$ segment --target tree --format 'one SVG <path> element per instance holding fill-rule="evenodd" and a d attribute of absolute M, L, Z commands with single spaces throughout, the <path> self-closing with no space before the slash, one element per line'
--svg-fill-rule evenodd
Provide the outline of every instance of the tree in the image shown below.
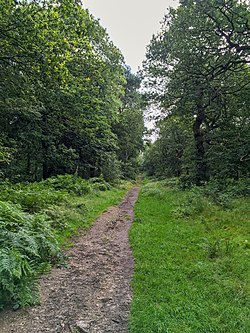
<path fill-rule="evenodd" d="M 249 85 L 249 71 L 246 64 L 249 60 L 247 55 L 249 36 L 248 25 L 249 11 L 246 4 L 235 1 L 216 0 L 200 2 L 186 1 L 176 10 L 172 9 L 165 17 L 161 32 L 156 36 L 154 36 L 148 49 L 147 57 L 144 68 L 149 98 L 161 108 L 166 115 L 175 114 L 193 120 L 192 130 L 195 149 L 195 157 L 196 165 L 193 177 L 196 184 L 201 184 L 209 179 L 211 173 L 209 169 L 208 157 L 208 149 L 209 143 L 207 139 L 212 131 L 219 126 L 223 120 L 223 110 L 229 95 L 235 93 L 235 75 L 240 72 L 246 78 L 243 84 L 237 87 L 239 91 Z M 229 36 L 227 40 L 225 33 Z"/>
<path fill-rule="evenodd" d="M 125 93 L 122 99 L 122 105 L 119 110 L 118 116 L 113 128 L 118 138 L 118 157 L 122 164 L 123 176 L 133 178 L 135 177 L 139 167 L 138 158 L 143 148 L 143 136 L 145 129 L 143 115 L 144 102 L 142 98 L 142 94 L 139 92 L 141 81 L 139 74 L 133 74 L 128 66 L 125 70 L 126 83 Z"/>
<path fill-rule="evenodd" d="M 5 143 L 7 147 L 15 150 L 14 161 L 3 170 L 5 176 L 25 180 L 36 180 L 60 173 L 73 172 L 78 171 L 80 175 L 87 177 L 100 175 L 105 167 L 105 156 L 117 151 L 117 139 L 112 130 L 112 126 L 118 115 L 125 83 L 123 58 L 120 52 L 110 40 L 105 30 L 82 6 L 80 1 L 70 0 L 51 0 L 37 1 L 10 1 L 4 2 L 0 12 L 0 42 L 2 46 L 0 53 L 0 71 L 3 79 L 0 94 L 0 129 L 6 139 Z"/>

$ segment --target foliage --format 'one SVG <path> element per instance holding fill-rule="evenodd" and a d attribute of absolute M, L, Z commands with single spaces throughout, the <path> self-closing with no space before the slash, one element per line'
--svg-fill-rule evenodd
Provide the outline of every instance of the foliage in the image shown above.
<path fill-rule="evenodd" d="M 44 264 L 55 263 L 60 257 L 60 251 L 47 216 L 43 214 L 31 215 L 22 211 L 20 206 L 0 201 L 0 292 L 0 308 L 6 303 L 10 303 L 15 307 L 22 306 L 33 303 L 35 299 L 34 294 L 37 272 L 44 268 Z"/>
<path fill-rule="evenodd" d="M 89 181 L 90 185 L 93 190 L 97 190 L 104 191 L 109 190 L 111 189 L 111 185 L 107 182 L 105 181 L 104 176 L 100 176 L 102 177 L 97 178 L 99 177 L 91 178 Z"/>
<path fill-rule="evenodd" d="M 118 122 L 118 112 L 123 104 L 122 98 L 126 82 L 123 57 L 118 49 L 114 46 L 105 30 L 95 18 L 84 8 L 80 1 L 70 0 L 25 1 L 1 1 L 0 20 L 1 37 L 0 68 L 1 77 L 4 83 L 0 90 L 0 128 L 1 132 L 0 145 L 0 165 L 2 177 L 17 181 L 39 181 L 58 174 L 77 173 L 84 178 L 95 177 L 103 173 L 107 180 L 107 159 L 117 161 L 118 140 L 112 126 Z M 114 163 L 115 172 L 111 178 L 119 177 L 119 163 Z"/>
<path fill-rule="evenodd" d="M 250 192 L 249 179 L 244 179 L 236 181 L 231 179 L 228 179 L 222 183 L 221 181 L 217 180 L 209 182 L 202 190 L 202 194 L 206 196 L 210 200 L 214 203 L 224 208 L 231 208 L 233 200 L 237 197 L 250 197 Z"/>
<path fill-rule="evenodd" d="M 155 142 L 147 147 L 144 157 L 143 169 L 151 176 L 155 175 L 159 177 L 179 177 L 185 175 L 190 174 L 194 168 L 194 164 L 190 159 L 194 150 L 192 144 L 192 137 L 189 132 L 190 128 L 183 121 L 180 117 L 172 116 L 158 122 L 159 130 L 159 137 Z M 190 149 L 185 149 L 187 145 Z"/>
<path fill-rule="evenodd" d="M 100 179 L 103 179 L 104 183 L 117 183 L 121 177 L 122 172 L 121 171 L 121 161 L 119 161 L 116 153 L 114 152 L 108 152 L 102 155 L 102 174 L 100 175 Z"/>
<path fill-rule="evenodd" d="M 174 216 L 178 218 L 178 217 L 182 218 L 189 217 L 193 217 L 196 215 L 200 215 L 207 207 L 205 206 L 209 205 L 209 204 L 202 194 L 202 192 L 197 187 L 193 187 L 189 192 L 187 197 L 185 198 L 181 198 L 180 202 L 178 206 L 173 212 Z"/>
<path fill-rule="evenodd" d="M 112 187 L 102 178 L 92 178 L 89 182 L 79 177 L 70 175 L 60 175 L 41 182 L 12 184 L 6 181 L 0 184 L 0 308 L 9 305 L 16 308 L 37 302 L 39 298 L 37 284 L 38 276 L 53 265 L 62 263 L 65 259 L 60 249 L 71 244 L 71 236 L 78 233 L 77 229 L 89 227 L 96 217 L 111 205 L 118 203 L 131 184 L 125 182 L 120 186 Z"/>
<path fill-rule="evenodd" d="M 145 184 L 141 190 L 141 195 L 143 196 L 156 197 L 160 199 L 162 198 L 162 199 L 164 198 L 163 193 L 159 184 L 159 182 L 155 182 L 153 183 L 149 183 Z"/>
<path fill-rule="evenodd" d="M 82 195 L 90 192 L 90 190 L 88 182 L 80 177 L 70 175 L 66 174 L 67 175 L 59 175 L 55 177 L 51 177 L 40 183 L 43 186 L 54 189 L 57 191 L 60 190 L 66 191 L 73 194 L 78 195 Z"/>
<path fill-rule="evenodd" d="M 161 110 L 160 136 L 151 151 L 158 158 L 156 168 L 153 172 L 174 176 L 178 172 L 188 181 L 200 185 L 212 178 L 235 178 L 248 177 L 249 171 L 249 113 L 247 107 L 249 103 L 249 85 L 250 81 L 249 62 L 249 8 L 246 3 L 234 0 L 226 1 L 192 1 L 182 1 L 181 7 L 175 9 L 171 9 L 164 19 L 161 31 L 152 38 L 144 65 L 144 80 L 147 91 L 148 100 Z M 173 132 L 182 136 L 173 136 Z M 163 166 L 158 165 L 161 161 Z"/>
<path fill-rule="evenodd" d="M 13 185 L 9 182 L 5 182 L 0 185 L 1 188 L 0 197 L 1 200 L 11 202 L 15 204 L 20 204 L 23 210 L 31 213 L 38 212 L 44 209 L 50 205 L 57 204 L 67 201 L 67 193 L 65 190 L 61 191 L 55 191 L 52 187 L 50 188 L 42 183 L 20 183 Z"/>
<path fill-rule="evenodd" d="M 249 329 L 249 276 L 250 272 L 249 257 L 249 198 L 243 198 L 235 197 L 231 209 L 225 209 L 203 196 L 202 189 L 198 188 L 191 190 L 181 191 L 176 187 L 167 187 L 167 181 L 149 182 L 143 187 L 135 207 L 135 220 L 130 233 L 130 238 L 135 259 L 135 271 L 132 282 L 133 292 L 133 299 L 130 320 L 130 333 L 140 332 L 149 333 L 155 332 L 162 333 L 170 332 L 175 333 L 186 332 L 199 333 L 212 332 L 247 333 Z M 181 215 L 175 213 L 182 211 Z M 199 207 L 202 200 L 201 210 Z M 156 188 L 158 193 L 155 195 Z"/>
<path fill-rule="evenodd" d="M 139 156 L 143 149 L 143 136 L 145 129 L 143 115 L 144 102 L 141 94 L 139 91 L 141 83 L 141 77 L 137 74 L 131 73 L 130 68 L 126 67 L 125 70 L 126 84 L 125 89 L 125 93 L 122 99 L 123 104 L 119 111 L 117 120 L 114 124 L 113 129 L 118 138 L 118 157 L 121 162 L 121 170 L 124 178 L 135 179 L 138 174 L 139 168 L 140 167 Z"/>

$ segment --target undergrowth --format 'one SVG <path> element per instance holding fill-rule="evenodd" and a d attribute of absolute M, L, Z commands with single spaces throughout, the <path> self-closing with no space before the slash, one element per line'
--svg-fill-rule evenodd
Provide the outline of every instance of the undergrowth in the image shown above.
<path fill-rule="evenodd" d="M 71 236 L 78 234 L 78 228 L 88 228 L 94 219 L 109 206 L 119 202 L 128 188 L 128 182 L 114 188 L 101 177 L 87 181 L 78 177 L 65 175 L 50 178 L 41 182 L 12 184 L 7 181 L 0 183 L 0 309 L 7 305 L 16 309 L 39 301 L 37 283 L 37 279 L 40 274 L 50 269 L 52 265 L 61 264 L 65 259 L 62 249 L 71 245 Z"/>
<path fill-rule="evenodd" d="M 135 220 L 130 233 L 130 238 L 135 259 L 135 271 L 132 284 L 134 295 L 130 318 L 130 333 L 246 333 L 250 332 L 250 249 L 249 200 L 245 184 L 240 191 L 233 186 L 221 189 L 209 187 L 203 188 L 192 188 L 183 192 L 171 181 L 159 181 L 148 183 L 143 187 L 135 208 Z M 225 203 L 217 198 L 227 194 L 228 199 Z M 211 196 L 211 192 L 216 192 L 216 197 Z"/>
<path fill-rule="evenodd" d="M 37 296 L 34 292 L 36 288 L 36 279 L 38 272 L 42 270 L 49 265 L 58 261 L 60 257 L 60 252 L 49 218 L 44 214 L 36 214 L 32 215 L 22 211 L 21 206 L 1 201 L 0 202 L 0 297 L 0 308 L 5 304 L 13 304 L 14 308 L 26 305 L 35 301 Z"/>

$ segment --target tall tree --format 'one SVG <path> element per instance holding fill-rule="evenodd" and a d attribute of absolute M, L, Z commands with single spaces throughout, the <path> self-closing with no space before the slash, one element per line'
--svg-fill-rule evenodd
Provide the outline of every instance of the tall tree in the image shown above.
<path fill-rule="evenodd" d="M 145 129 L 143 116 L 144 102 L 142 95 L 139 90 L 141 85 L 141 77 L 137 74 L 132 73 L 129 67 L 126 67 L 125 75 L 126 79 L 125 93 L 122 99 L 122 105 L 119 110 L 117 120 L 114 126 L 114 131 L 118 138 L 118 156 L 122 164 L 122 169 L 124 177 L 135 177 L 139 167 L 139 156 L 143 148 L 143 136 Z"/>
<path fill-rule="evenodd" d="M 5 176 L 23 179 L 34 179 L 46 178 L 53 174 L 78 171 L 82 176 L 88 177 L 99 175 L 104 167 L 106 155 L 116 151 L 117 143 L 116 135 L 111 131 L 113 123 L 117 117 L 117 112 L 121 105 L 121 98 L 125 83 L 122 55 L 110 40 L 106 32 L 88 11 L 83 8 L 80 1 L 73 0 L 13 1 L 3 1 L 0 11 L 0 42 L 2 47 L 0 53 L 0 71 L 2 79 L 0 89 L 0 128 L 3 135 L 3 143 L 14 151 L 14 161 L 3 170 Z"/>
<path fill-rule="evenodd" d="M 223 109 L 230 94 L 235 93 L 235 74 L 241 72 L 245 79 L 237 89 L 240 91 L 249 85 L 249 72 L 247 64 L 249 60 L 248 51 L 249 32 L 248 28 L 249 10 L 246 4 L 235 1 L 216 0 L 199 2 L 190 0 L 191 1 L 182 1 L 182 5 L 176 10 L 172 9 L 165 17 L 161 32 L 153 38 L 149 47 L 144 68 L 145 72 L 146 82 L 151 100 L 155 103 L 168 115 L 176 114 L 193 119 L 192 129 L 195 148 L 195 159 L 196 163 L 194 181 L 198 184 L 208 180 L 211 174 L 208 161 L 208 135 L 214 128 L 218 127 L 223 119 Z M 227 39 L 225 33 L 229 35 Z"/>

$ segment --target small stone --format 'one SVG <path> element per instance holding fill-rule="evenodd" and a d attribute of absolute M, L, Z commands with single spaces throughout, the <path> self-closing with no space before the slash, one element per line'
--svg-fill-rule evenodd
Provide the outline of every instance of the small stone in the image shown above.
<path fill-rule="evenodd" d="M 85 323 L 87 322 L 82 321 L 78 321 L 76 324 L 76 330 L 77 328 L 78 332 L 83 333 L 90 333 L 89 330 L 89 324 Z"/>

